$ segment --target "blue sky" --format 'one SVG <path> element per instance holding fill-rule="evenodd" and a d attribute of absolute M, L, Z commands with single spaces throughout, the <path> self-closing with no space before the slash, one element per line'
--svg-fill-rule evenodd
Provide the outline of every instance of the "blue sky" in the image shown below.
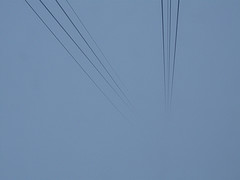
<path fill-rule="evenodd" d="M 24 1 L 8 0 L 0 0 L 0 85 L 0 179 L 9 180 L 75 179 L 94 180 L 123 180 L 155 180 L 159 179 L 170 180 L 182 179 L 187 180 L 197 179 L 212 180 L 240 179 L 240 144 L 239 140 L 240 114 L 239 51 L 240 33 L 240 0 L 181 0 L 177 57 L 172 113 L 168 117 L 164 112 L 164 103 L 160 4 L 158 0 L 69 0 L 123 81 L 128 95 L 135 107 L 135 114 L 131 113 L 104 83 L 74 45 L 48 15 L 37 0 L 29 1 L 59 36 L 67 46 L 115 103 L 130 119 L 125 119 L 119 114 L 96 88 L 34 14 Z M 53 1 L 44 0 L 77 40 L 89 56 L 94 58 Z M 67 6 L 64 0 L 58 1 Z M 81 31 L 87 35 L 80 26 Z M 88 37 L 93 47 L 97 50 Z"/>

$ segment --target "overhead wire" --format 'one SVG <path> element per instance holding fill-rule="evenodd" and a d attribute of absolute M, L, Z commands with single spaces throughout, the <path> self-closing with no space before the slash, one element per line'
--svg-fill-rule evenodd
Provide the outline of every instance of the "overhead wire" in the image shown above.
<path fill-rule="evenodd" d="M 170 106 L 170 87 L 171 71 L 171 26 L 172 10 L 172 5 L 171 0 L 169 0 L 169 37 L 168 41 L 169 39 L 168 47 L 169 45 L 168 50 L 168 63 L 169 61 L 168 68 L 168 74 L 169 72 L 168 77 L 169 75 L 168 84 L 168 91 L 169 89 L 168 96 L 169 96 L 168 99 L 169 102 L 168 102 Z"/>
<path fill-rule="evenodd" d="M 177 0 L 176 5 L 176 7 L 174 3 L 174 6 L 172 0 L 161 0 L 161 7 L 162 15 L 161 13 L 162 25 L 162 40 L 163 52 L 164 84 L 164 96 L 166 100 L 165 101 L 165 106 L 167 110 L 171 110 L 172 106 L 173 93 L 174 85 L 175 72 L 177 51 L 177 46 L 179 26 L 179 21 L 180 5 L 181 1 Z M 175 17 L 175 13 L 173 13 L 173 9 L 175 9 L 175 6 L 177 10 L 176 15 L 176 19 Z M 164 14 L 166 14 L 166 18 L 166 22 L 164 22 L 165 18 L 164 19 Z M 164 6 L 166 9 L 166 13 L 164 11 Z"/>
<path fill-rule="evenodd" d="M 79 66 L 82 70 L 87 76 L 95 86 L 102 94 L 107 100 L 115 109 L 116 110 L 120 113 L 122 117 L 128 120 L 128 119 L 124 113 L 120 110 L 106 94 L 100 87 L 93 79 L 90 75 L 76 59 L 63 43 L 51 29 L 41 17 L 36 11 L 30 4 L 27 0 L 24 1 L 27 3 L 27 4 L 37 16 L 39 19 L 45 26 L 50 32 L 54 37 L 66 51 L 72 58 L 73 59 L 76 64 L 77 62 L 78 68 Z"/>
<path fill-rule="evenodd" d="M 98 61 L 107 73 L 113 82 L 120 91 L 122 95 L 123 95 L 130 105 L 132 105 L 132 104 L 129 99 L 123 91 L 118 84 L 114 79 L 113 77 L 102 62 L 95 52 L 91 47 L 87 41 L 79 30 L 75 24 L 71 19 L 67 13 L 64 9 L 62 5 L 60 4 L 58 0 L 55 0 L 55 1 L 58 5 L 62 11 L 66 16 L 71 23 L 74 27 L 80 36 L 84 41 L 87 45 Z"/>
<path fill-rule="evenodd" d="M 169 51 L 170 53 L 170 48 L 169 44 L 170 40 L 169 42 L 170 36 L 170 28 L 169 24 L 170 20 L 169 21 L 170 15 L 170 0 L 167 0 L 166 5 L 167 10 L 166 12 L 167 16 L 166 29 L 167 32 L 166 37 L 167 35 L 166 40 L 166 48 L 167 48 L 166 52 L 167 56 L 166 54 L 167 58 L 165 59 L 167 60 L 166 64 L 166 68 L 167 72 L 166 71 L 167 83 L 167 110 L 169 107 L 169 83 L 170 79 L 169 81 L 170 77 L 170 57 L 169 59 L 170 54 Z"/>
<path fill-rule="evenodd" d="M 163 71 L 164 75 L 164 95 L 165 107 L 166 109 L 166 100 L 167 102 L 166 92 L 167 88 L 166 90 L 166 66 L 165 51 L 165 37 L 164 22 L 164 7 L 163 0 L 161 0 L 161 11 L 162 27 L 162 43 L 163 41 L 162 45 L 163 49 L 162 48 L 163 56 L 163 65 L 164 73 Z"/>
<path fill-rule="evenodd" d="M 126 86 L 121 79 L 116 70 L 115 70 L 106 56 L 103 52 L 99 45 L 98 45 L 96 41 L 91 34 L 84 23 L 83 22 L 81 18 L 79 16 L 76 11 L 68 0 L 66 0 L 66 1 L 68 5 L 75 15 L 80 23 L 87 33 L 99 51 L 104 58 L 107 63 L 111 69 L 113 73 L 114 73 L 118 80 L 125 88 L 126 90 Z"/>
<path fill-rule="evenodd" d="M 71 40 L 77 47 L 81 52 L 94 68 L 101 76 L 108 85 L 115 93 L 121 100 L 122 102 L 128 106 L 130 105 L 120 96 L 120 95 L 116 90 L 105 77 L 100 71 L 94 64 L 91 60 L 86 54 L 80 47 L 77 43 L 73 38 L 67 31 L 63 26 L 53 14 L 49 9 L 42 1 L 43 0 L 39 0 L 40 2 L 48 12 L 54 19 L 57 23 L 67 35 Z"/>
<path fill-rule="evenodd" d="M 174 46 L 174 50 L 173 65 L 172 75 L 171 84 L 171 93 L 170 102 L 171 100 L 170 104 L 172 102 L 173 90 L 174 81 L 175 71 L 176 56 L 177 44 L 178 32 L 179 20 L 179 16 L 180 4 L 180 0 L 178 0 L 177 7 L 177 13 L 176 22 L 175 37 Z"/>

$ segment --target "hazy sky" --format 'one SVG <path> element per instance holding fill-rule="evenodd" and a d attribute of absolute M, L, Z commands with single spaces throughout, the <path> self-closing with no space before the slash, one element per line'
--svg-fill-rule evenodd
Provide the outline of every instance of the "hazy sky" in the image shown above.
<path fill-rule="evenodd" d="M 240 121 L 240 80 L 240 57 L 239 53 L 240 41 L 240 0 L 181 0 L 178 44 L 173 104 L 172 114 L 167 117 L 164 112 L 162 48 L 160 5 L 158 0 L 69 0 L 125 84 L 128 95 L 135 107 L 135 115 L 131 114 L 94 71 L 83 56 L 57 25 L 37 0 L 28 0 L 31 4 L 63 41 L 119 108 L 128 116 L 129 120 L 124 119 L 109 103 L 44 26 L 23 0 L 0 0 L 0 167 L 0 180 L 149 180 L 240 180 Z M 90 57 L 94 57 L 84 44 L 74 29 L 61 12 L 54 1 L 44 0 L 47 4 Z M 79 26 L 93 48 L 97 51 L 86 32 Z M 59 0 L 63 5 L 70 12 L 65 0 Z M 172 0 L 174 5 L 177 0 Z M 76 20 L 71 12 L 71 17 Z"/>

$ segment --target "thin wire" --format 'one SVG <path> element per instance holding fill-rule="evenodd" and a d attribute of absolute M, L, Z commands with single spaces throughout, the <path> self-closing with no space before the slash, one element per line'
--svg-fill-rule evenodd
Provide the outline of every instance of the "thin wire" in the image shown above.
<path fill-rule="evenodd" d="M 178 0 L 177 11 L 177 17 L 176 24 L 175 39 L 174 51 L 173 66 L 172 78 L 171 87 L 171 97 L 170 101 L 172 102 L 173 90 L 174 80 L 175 70 L 176 56 L 177 42 L 178 34 L 179 18 L 180 1 L 181 0 Z"/>
<path fill-rule="evenodd" d="M 78 20 L 81 24 L 91 39 L 94 43 L 97 48 L 100 52 L 101 54 L 104 58 L 110 67 L 117 78 L 122 85 L 126 88 L 125 84 L 123 82 L 117 72 L 113 67 L 110 62 L 101 49 L 91 34 L 81 19 L 77 13 L 68 0 L 66 0 L 67 3 L 77 18 Z"/>
<path fill-rule="evenodd" d="M 104 92 L 91 77 L 87 72 L 82 66 L 71 53 L 62 42 L 55 34 L 45 22 L 40 16 L 29 3 L 27 0 L 24 1 L 27 3 L 27 4 L 37 16 L 41 22 L 42 22 L 55 38 L 67 52 L 77 64 L 87 76 L 92 82 L 95 86 L 104 96 L 109 102 L 121 115 L 123 117 L 126 119 L 128 118 L 120 111 L 120 110 L 112 101 Z"/>
<path fill-rule="evenodd" d="M 165 65 L 166 67 L 165 52 L 165 39 L 164 35 L 165 37 L 164 33 L 165 35 L 164 26 L 164 15 L 163 8 L 164 10 L 163 5 L 163 0 L 161 0 L 161 9 L 162 25 L 162 33 L 163 45 L 162 43 L 163 49 L 163 59 L 164 75 L 164 90 L 165 106 L 166 109 L 166 70 Z"/>
<path fill-rule="evenodd" d="M 96 54 L 87 41 L 79 30 L 71 19 L 67 13 L 58 1 L 59 0 L 55 0 L 56 2 L 63 12 L 67 17 L 68 19 L 77 31 L 78 33 L 90 49 L 91 51 L 97 59 L 101 65 L 107 73 L 111 79 L 120 91 L 121 93 L 126 99 L 131 106 L 131 103 L 129 99 L 123 91 L 116 82 L 105 66 Z"/>
<path fill-rule="evenodd" d="M 103 75 L 93 63 L 89 58 L 79 46 L 76 42 L 72 37 L 66 30 L 62 25 L 56 18 L 52 13 L 42 1 L 43 0 L 39 0 L 44 7 L 54 19 L 58 24 L 64 31 L 68 36 L 74 43 L 83 54 L 91 64 L 97 71 L 109 86 L 116 94 L 122 101 L 124 103 L 127 105 L 129 104 L 125 102 L 125 101 L 115 89 Z"/>
<path fill-rule="evenodd" d="M 166 60 L 167 60 L 166 64 L 166 68 L 167 74 L 166 72 L 167 80 L 167 108 L 168 110 L 169 100 L 169 91 L 170 93 L 169 89 L 170 69 L 169 54 L 169 32 L 170 34 L 169 27 L 169 0 L 167 2 L 167 20 L 166 25 L 167 29 L 166 27 L 167 35 L 166 39 L 167 43 L 166 44 L 167 48 L 166 52 L 167 56 Z"/>
<path fill-rule="evenodd" d="M 169 94 L 168 95 L 170 96 L 170 87 L 171 71 L 171 17 L 172 19 L 171 15 L 171 11 L 172 5 L 171 0 L 169 0 L 169 40 L 168 38 L 169 42 L 168 47 L 169 45 L 168 52 L 168 57 L 169 59 L 168 62 L 169 60 L 168 69 L 169 76 L 168 83 Z M 167 98 L 169 98 L 169 102 L 170 101 L 170 97 Z"/>

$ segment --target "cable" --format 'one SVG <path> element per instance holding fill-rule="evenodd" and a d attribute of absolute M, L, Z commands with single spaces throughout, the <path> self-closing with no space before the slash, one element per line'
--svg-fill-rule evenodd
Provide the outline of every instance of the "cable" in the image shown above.
<path fill-rule="evenodd" d="M 178 32 L 179 18 L 179 17 L 180 1 L 181 0 L 178 0 L 177 11 L 177 17 L 176 24 L 175 39 L 174 51 L 173 66 L 172 78 L 171 87 L 171 97 L 170 101 L 172 102 L 173 90 L 174 79 L 175 71 L 176 55 L 177 43 Z"/>
<path fill-rule="evenodd" d="M 168 88 L 169 92 L 168 96 L 170 96 L 170 87 L 171 71 L 171 17 L 172 19 L 171 13 L 171 9 L 172 5 L 171 0 L 169 0 L 169 37 L 168 41 L 169 39 L 168 47 L 169 45 L 168 50 L 168 63 L 169 61 L 168 68 L 168 77 L 169 75 L 168 84 Z M 168 97 L 169 102 L 170 101 L 170 97 Z"/>
<path fill-rule="evenodd" d="M 112 76 L 102 62 L 91 47 L 82 34 L 71 19 L 64 9 L 58 1 L 59 0 L 55 0 L 56 2 L 63 12 L 67 17 L 68 19 L 77 31 L 80 36 L 81 36 L 84 41 L 90 49 L 91 51 L 97 59 L 101 65 L 107 73 L 117 87 L 120 91 L 124 97 L 125 97 L 128 102 L 129 103 L 131 104 L 130 100 L 128 98 L 123 91 L 116 82 Z"/>
<path fill-rule="evenodd" d="M 168 110 L 169 100 L 169 79 L 170 74 L 169 70 L 170 70 L 169 53 L 169 32 L 170 34 L 169 27 L 169 0 L 167 2 L 167 16 L 166 29 L 167 33 L 166 37 L 167 35 L 166 40 L 167 38 L 166 43 L 166 49 L 167 47 L 166 54 L 166 60 L 167 60 L 166 65 L 166 69 L 167 73 L 166 71 L 167 87 L 167 108 Z"/>
<path fill-rule="evenodd" d="M 109 86 L 116 94 L 122 101 L 124 103 L 127 105 L 129 104 L 125 102 L 125 101 L 113 87 L 109 82 L 98 69 L 89 58 L 79 46 L 76 42 L 72 37 L 66 30 L 62 25 L 56 18 L 52 13 L 42 1 L 43 0 L 39 0 L 44 7 L 48 12 L 54 19 L 58 24 L 64 31 L 68 36 L 74 43 L 87 59 L 95 69 L 101 76 Z"/>
<path fill-rule="evenodd" d="M 163 59 L 164 75 L 164 91 L 165 105 L 165 109 L 166 107 L 166 70 L 165 65 L 166 67 L 165 52 L 165 39 L 164 35 L 165 37 L 164 24 L 164 19 L 163 4 L 163 0 L 161 0 L 161 9 L 162 25 L 162 33 L 163 45 L 162 43 L 163 49 Z"/>
<path fill-rule="evenodd" d="M 24 1 L 27 3 L 27 4 L 37 16 L 41 22 L 42 22 L 55 38 L 67 52 L 77 64 L 87 76 L 92 82 L 95 86 L 104 96 L 109 102 L 121 115 L 123 117 L 126 119 L 128 118 L 119 110 L 119 109 L 112 101 L 104 92 L 91 77 L 87 72 L 76 59 L 66 47 L 62 42 L 55 34 L 45 22 L 40 16 L 29 3 L 27 0 Z"/>
<path fill-rule="evenodd" d="M 126 88 L 125 84 L 123 82 L 117 72 L 113 67 L 110 62 L 101 49 L 91 34 L 81 19 L 70 3 L 68 0 L 66 0 L 67 3 L 77 18 L 78 20 L 81 24 L 91 39 L 94 43 L 97 48 L 100 52 L 101 54 L 104 58 L 112 70 L 115 75 L 122 85 Z"/>

